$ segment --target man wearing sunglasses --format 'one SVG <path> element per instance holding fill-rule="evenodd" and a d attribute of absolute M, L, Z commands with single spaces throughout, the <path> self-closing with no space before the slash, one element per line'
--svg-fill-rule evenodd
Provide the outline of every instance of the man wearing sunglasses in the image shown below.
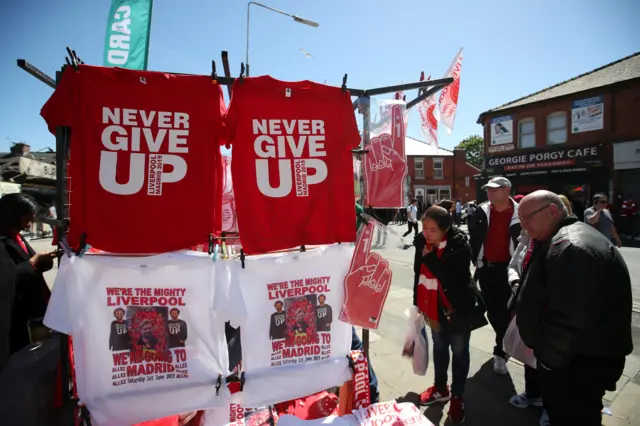
<path fill-rule="evenodd" d="M 621 240 L 617 232 L 615 224 L 611 212 L 607 209 L 608 199 L 606 195 L 598 192 L 593 198 L 594 203 L 593 207 L 587 208 L 584 213 L 584 221 L 594 227 L 614 244 L 618 247 L 622 246 Z"/>

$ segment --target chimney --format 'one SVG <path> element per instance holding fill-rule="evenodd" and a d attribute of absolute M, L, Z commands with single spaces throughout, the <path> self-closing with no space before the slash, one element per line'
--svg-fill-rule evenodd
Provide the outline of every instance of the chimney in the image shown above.
<path fill-rule="evenodd" d="M 11 149 L 11 153 L 16 156 L 22 156 L 30 152 L 30 145 L 21 142 L 17 142 L 12 145 Z"/>
<path fill-rule="evenodd" d="M 456 164 L 456 167 L 460 166 L 461 173 L 464 169 L 464 165 L 466 162 L 466 150 L 464 149 L 460 149 L 456 148 L 453 150 L 454 156 L 454 160 Z"/>
<path fill-rule="evenodd" d="M 453 152 L 454 156 L 453 160 L 454 162 L 454 166 L 453 187 L 454 185 L 453 193 L 456 199 L 462 199 L 464 192 L 464 187 L 466 168 L 466 150 L 462 149 L 454 148 Z"/>

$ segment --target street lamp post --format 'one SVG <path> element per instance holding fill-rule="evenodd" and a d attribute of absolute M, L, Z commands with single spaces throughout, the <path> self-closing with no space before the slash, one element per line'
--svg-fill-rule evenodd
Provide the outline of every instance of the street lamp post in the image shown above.
<path fill-rule="evenodd" d="M 247 8 L 247 30 L 246 53 L 245 68 L 246 72 L 246 76 L 249 76 L 250 67 L 249 64 L 249 49 L 250 27 L 250 6 L 255 5 L 288 17 L 292 18 L 295 22 L 299 23 L 316 28 L 319 26 L 319 23 L 309 20 L 303 18 L 265 5 L 254 1 L 249 1 Z"/>

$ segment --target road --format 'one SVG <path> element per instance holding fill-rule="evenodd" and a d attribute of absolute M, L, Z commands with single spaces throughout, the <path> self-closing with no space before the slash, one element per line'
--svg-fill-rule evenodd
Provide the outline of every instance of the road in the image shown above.
<path fill-rule="evenodd" d="M 640 313 L 640 248 L 623 247 L 620 250 L 624 258 L 630 273 L 632 284 L 632 290 L 634 307 L 634 311 Z"/>
<path fill-rule="evenodd" d="M 382 400 L 398 398 L 416 402 L 417 395 L 433 383 L 433 370 L 429 368 L 426 377 L 414 376 L 409 361 L 401 358 L 400 354 L 407 327 L 407 320 L 412 302 L 413 272 L 412 267 L 414 252 L 412 248 L 404 250 L 400 236 L 407 228 L 403 226 L 391 226 L 386 246 L 379 248 L 375 246 L 371 249 L 377 251 L 390 262 L 393 274 L 393 282 L 384 309 L 379 329 L 370 331 L 370 358 L 379 379 Z M 495 335 L 489 325 L 472 333 L 471 344 L 471 366 L 465 394 L 467 417 L 465 424 L 471 426 L 492 424 L 536 426 L 540 415 L 539 411 L 514 409 L 508 402 L 510 395 L 524 390 L 523 366 L 517 362 L 509 361 L 509 376 L 500 377 L 493 374 L 491 361 Z M 635 350 L 627 359 L 624 373 L 618 383 L 617 390 L 606 394 L 604 403 L 612 410 L 612 416 L 604 416 L 603 425 L 616 426 L 639 424 L 640 420 L 640 335 L 640 309 L 636 309 L 633 319 L 633 327 Z M 640 248 L 623 248 L 621 251 L 629 268 L 632 279 L 635 307 L 640 306 Z M 447 408 L 430 407 L 424 414 L 435 424 L 445 424 Z M 30 242 L 38 252 L 50 249 L 50 240 L 38 240 Z M 55 268 L 46 274 L 47 281 L 52 287 L 57 272 Z"/>

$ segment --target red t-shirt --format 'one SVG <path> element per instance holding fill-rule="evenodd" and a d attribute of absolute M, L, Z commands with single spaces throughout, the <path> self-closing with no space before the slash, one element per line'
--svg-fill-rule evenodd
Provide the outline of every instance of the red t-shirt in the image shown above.
<path fill-rule="evenodd" d="M 344 93 L 341 89 L 307 81 L 295 82 L 282 82 L 266 76 L 235 81 L 231 102 L 225 120 L 233 150 L 232 174 L 240 239 L 245 252 L 254 254 L 295 247 L 301 245 L 315 245 L 356 241 L 356 231 L 354 218 L 352 157 L 351 150 L 359 145 L 360 139 L 349 92 Z"/>
<path fill-rule="evenodd" d="M 510 234 L 509 230 L 514 211 L 514 205 L 511 203 L 508 209 L 501 212 L 496 211 L 491 203 L 490 212 L 489 225 L 486 237 L 484 243 L 484 257 L 487 261 L 496 262 L 508 262 L 511 256 L 509 248 L 510 246 Z"/>
<path fill-rule="evenodd" d="M 57 126 L 70 126 L 71 132 L 70 181 L 72 212 L 68 241 L 72 245 L 76 245 L 81 234 L 86 233 L 88 244 L 113 253 L 156 253 L 181 249 L 206 241 L 209 233 L 219 231 L 221 224 L 221 163 L 220 145 L 222 141 L 224 103 L 221 87 L 206 76 L 180 76 L 161 73 L 82 65 L 77 72 L 71 67 L 67 68 L 60 84 L 41 112 L 53 134 Z"/>

